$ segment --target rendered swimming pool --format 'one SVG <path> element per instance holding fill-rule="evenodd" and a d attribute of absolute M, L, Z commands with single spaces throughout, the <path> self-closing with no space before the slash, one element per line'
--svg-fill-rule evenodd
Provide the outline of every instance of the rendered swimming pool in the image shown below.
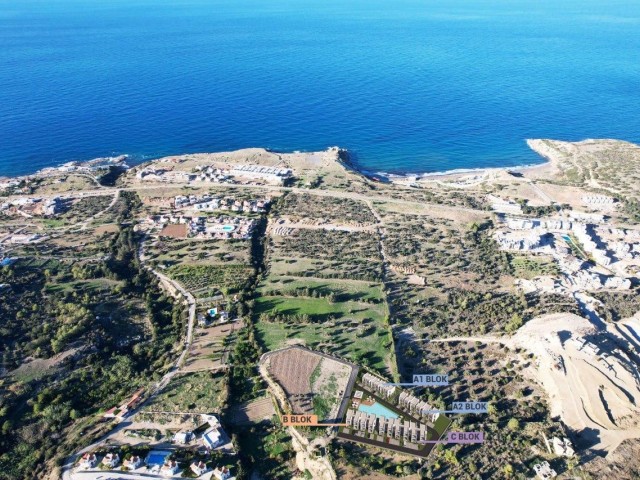
<path fill-rule="evenodd" d="M 153 465 L 157 465 L 162 466 L 165 462 L 166 457 L 171 453 L 168 451 L 151 451 L 148 455 L 145 463 L 149 466 Z"/>
<path fill-rule="evenodd" d="M 230 232 L 236 229 L 235 228 L 235 227 L 231 225 L 224 225 L 222 228 L 222 230 L 226 232 Z"/>
<path fill-rule="evenodd" d="M 372 405 L 368 405 L 360 404 L 358 410 L 366 413 L 370 413 L 391 419 L 399 418 L 399 416 L 391 410 L 381 404 L 377 402 Z"/>

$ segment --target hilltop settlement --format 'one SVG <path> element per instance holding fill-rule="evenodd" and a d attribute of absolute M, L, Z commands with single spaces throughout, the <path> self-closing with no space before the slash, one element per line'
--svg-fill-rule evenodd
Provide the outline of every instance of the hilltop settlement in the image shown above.
<path fill-rule="evenodd" d="M 640 469 L 640 146 L 616 140 L 555 141 L 530 139 L 529 146 L 547 160 L 534 167 L 404 176 L 360 174 L 350 163 L 348 152 L 335 147 L 319 152 L 276 153 L 263 149 L 169 156 L 129 168 L 124 157 L 70 163 L 22 177 L 0 179 L 0 479 L 57 479 L 72 480 L 176 478 L 229 479 L 546 479 L 639 478 Z"/>

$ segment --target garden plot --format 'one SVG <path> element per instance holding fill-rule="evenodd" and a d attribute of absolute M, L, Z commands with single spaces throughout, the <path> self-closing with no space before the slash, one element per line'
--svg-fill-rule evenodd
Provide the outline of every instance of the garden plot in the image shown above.
<path fill-rule="evenodd" d="M 238 292 L 244 289 L 254 274 L 254 269 L 243 265 L 231 264 L 226 265 L 177 265 L 167 269 L 167 274 L 174 279 L 179 282 L 197 298 L 205 298 L 215 296 L 221 292 L 224 294 L 230 294 Z"/>
<path fill-rule="evenodd" d="M 320 420 L 335 421 L 340 403 L 344 397 L 353 369 L 351 365 L 321 354 L 316 353 L 301 347 L 290 347 L 282 350 L 275 351 L 265 355 L 261 362 L 270 376 L 282 388 L 293 413 L 300 414 L 308 413 L 317 414 Z"/>
<path fill-rule="evenodd" d="M 240 240 L 227 240 L 183 239 L 179 240 L 164 238 L 149 243 L 145 252 L 145 257 L 153 264 L 161 264 L 167 266 L 179 264 L 204 264 L 219 265 L 231 263 L 238 264 L 249 264 L 251 256 L 251 242 Z"/>
<path fill-rule="evenodd" d="M 227 395 L 226 379 L 224 373 L 196 372 L 182 375 L 175 377 L 168 386 L 144 406 L 142 413 L 160 413 L 164 412 L 177 413 L 218 413 L 226 401 Z"/>
<path fill-rule="evenodd" d="M 218 370 L 226 367 L 228 363 L 228 358 L 231 346 L 235 338 L 237 330 L 244 326 L 242 321 L 235 322 L 209 327 L 196 329 L 193 342 L 181 371 L 186 372 L 191 372 L 209 370 Z"/>

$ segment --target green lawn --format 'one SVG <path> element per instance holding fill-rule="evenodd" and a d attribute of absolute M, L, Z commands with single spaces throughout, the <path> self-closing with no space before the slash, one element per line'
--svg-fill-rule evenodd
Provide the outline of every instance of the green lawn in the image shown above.
<path fill-rule="evenodd" d="M 308 315 L 311 321 L 318 322 L 334 319 L 350 319 L 362 321 L 373 321 L 380 324 L 386 316 L 386 304 L 370 304 L 352 301 L 338 301 L 331 303 L 328 299 L 324 298 L 277 296 L 262 296 L 256 299 L 255 310 L 257 314 L 267 313 L 273 315 L 277 314 L 286 316 L 301 315 Z"/>

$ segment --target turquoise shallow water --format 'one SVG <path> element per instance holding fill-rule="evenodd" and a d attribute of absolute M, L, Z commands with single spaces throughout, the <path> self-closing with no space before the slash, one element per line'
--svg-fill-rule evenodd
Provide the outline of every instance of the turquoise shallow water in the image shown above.
<path fill-rule="evenodd" d="M 233 0 L 56 0 L 0 0 L 0 175 L 24 173 L 69 160 L 124 153 L 140 159 L 175 153 L 263 146 L 277 150 L 320 149 L 336 144 L 351 150 L 357 163 L 368 170 L 400 173 L 525 164 L 539 161 L 523 141 L 531 136 L 575 140 L 591 137 L 611 137 L 640 142 L 640 2 L 581 0 L 447 0 L 353 0 Z"/>

